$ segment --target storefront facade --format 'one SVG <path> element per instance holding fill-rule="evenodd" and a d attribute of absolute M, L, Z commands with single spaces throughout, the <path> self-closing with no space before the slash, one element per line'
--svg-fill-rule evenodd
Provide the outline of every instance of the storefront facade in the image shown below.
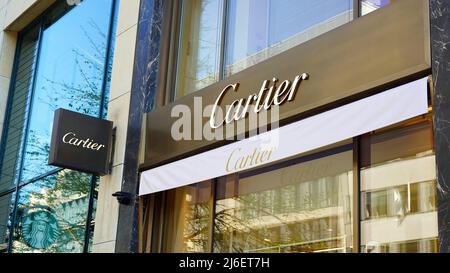
<path fill-rule="evenodd" d="M 272 1 L 192 1 L 184 4 L 170 3 L 162 9 L 166 16 L 162 21 L 160 63 L 154 104 L 144 117 L 145 148 L 141 147 L 138 248 L 142 252 L 281 252 L 362 252 L 366 253 L 419 252 L 445 252 L 439 236 L 438 195 L 434 100 L 430 31 L 430 3 L 425 1 L 324 1 L 320 3 L 282 4 Z M 252 131 L 272 121 L 239 130 L 239 117 L 229 118 L 226 105 L 252 105 L 272 111 L 273 104 L 277 104 L 279 128 L 265 128 L 258 136 L 277 135 L 276 145 L 263 146 Z M 200 97 L 202 105 L 222 107 L 223 116 L 211 118 L 215 108 L 194 113 L 200 102 L 195 100 Z M 180 104 L 193 111 L 188 123 L 174 127 L 186 113 L 179 109 Z M 216 138 L 198 138 L 211 130 Z M 412 98 L 391 96 L 396 93 L 410 94 Z M 246 125 L 250 124 L 250 116 L 241 117 Z M 296 75 L 302 78 L 295 91 Z M 273 91 L 272 95 L 260 98 L 263 93 Z M 234 126 L 231 133 L 225 132 L 229 125 Z M 244 132 L 248 139 L 238 138 Z M 174 138 L 174 130 L 182 133 Z M 188 132 L 182 131 L 193 124 Z"/>
<path fill-rule="evenodd" d="M 447 116 L 449 111 L 448 34 L 450 3 L 432 0 L 325 0 L 321 1 L 277 0 L 85 0 L 69 1 L 0 1 L 0 11 L 6 14 L 2 23 L 0 69 L 2 84 L 0 105 L 2 142 L 0 148 L 0 252 L 96 252 L 271 253 L 336 252 L 340 253 L 449 252 L 448 215 L 450 178 Z M 109 174 L 102 177 L 47 165 L 53 111 L 60 107 L 113 121 L 115 139 Z M 43 241 L 34 233 L 45 227 L 47 237 Z"/>

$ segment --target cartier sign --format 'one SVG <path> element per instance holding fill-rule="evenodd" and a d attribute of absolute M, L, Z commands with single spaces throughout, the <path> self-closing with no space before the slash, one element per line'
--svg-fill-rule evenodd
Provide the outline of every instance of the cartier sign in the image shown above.
<path fill-rule="evenodd" d="M 278 106 L 286 102 L 293 100 L 301 82 L 308 79 L 309 75 L 305 73 L 296 76 L 293 82 L 286 80 L 277 85 L 279 80 L 274 76 L 271 81 L 267 80 L 264 81 L 258 93 L 252 93 L 247 98 L 243 98 L 233 101 L 226 111 L 225 119 L 218 122 L 216 120 L 216 112 L 223 98 L 229 90 L 236 92 L 238 91 L 240 84 L 238 83 L 227 85 L 220 93 L 215 102 L 210 119 L 210 126 L 215 129 L 221 127 L 224 123 L 228 124 L 234 121 L 244 119 L 250 109 L 249 110 L 250 105 L 254 104 L 252 108 L 256 114 L 263 110 L 269 110 L 273 104 L 274 105 Z"/>
<path fill-rule="evenodd" d="M 108 173 L 112 138 L 112 122 L 63 109 L 58 109 L 55 112 L 49 159 L 49 164 L 62 167 L 99 175 L 104 175 Z"/>
<path fill-rule="evenodd" d="M 241 135 L 237 128 L 239 124 L 250 124 L 252 117 L 270 117 L 278 111 L 280 127 L 369 96 L 407 82 L 430 74 L 429 0 L 407 0 L 399 1 L 380 10 L 370 16 L 364 16 L 315 38 L 307 41 L 237 73 L 229 75 L 222 80 L 168 104 L 160 105 L 150 112 L 145 114 L 145 145 L 142 145 L 145 158 L 140 167 L 141 172 L 178 160 L 183 159 L 228 143 L 228 131 L 232 137 Z M 191 138 L 172 138 L 172 127 L 182 117 L 171 114 L 181 106 L 187 109 L 197 109 L 200 99 L 202 105 L 214 107 L 190 116 L 186 123 L 198 124 L 198 130 L 194 125 Z M 237 149 L 230 158 L 229 169 L 240 168 L 240 157 L 245 156 Z M 194 134 L 198 131 L 201 136 L 205 130 L 221 137 L 197 139 Z M 248 159 L 247 164 L 256 162 L 256 155 Z M 267 125 L 258 123 L 258 129 Z M 252 111 L 257 111 L 257 115 L 250 115 Z M 236 132 L 226 129 L 234 127 Z M 295 145 L 304 140 L 297 139 Z M 262 158 L 266 159 L 268 152 Z"/>

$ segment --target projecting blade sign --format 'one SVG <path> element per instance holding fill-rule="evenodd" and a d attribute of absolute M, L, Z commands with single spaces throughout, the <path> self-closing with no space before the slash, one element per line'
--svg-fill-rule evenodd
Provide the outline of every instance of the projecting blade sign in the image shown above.
<path fill-rule="evenodd" d="M 113 122 L 97 118 L 71 111 L 64 109 L 58 109 L 55 112 L 51 143 L 48 165 L 51 165 L 99 175 L 105 175 L 109 173 L 110 160 L 112 156 L 113 136 Z"/>

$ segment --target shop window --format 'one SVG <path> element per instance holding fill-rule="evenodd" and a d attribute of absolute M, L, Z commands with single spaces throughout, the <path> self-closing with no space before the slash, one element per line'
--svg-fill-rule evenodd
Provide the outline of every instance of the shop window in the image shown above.
<path fill-rule="evenodd" d="M 166 203 L 163 225 L 164 235 L 161 252 L 170 253 L 199 253 L 210 252 L 211 238 L 210 236 L 211 232 L 212 202 L 211 204 L 212 192 L 212 183 L 209 181 L 208 181 L 171 190 L 166 193 Z"/>
<path fill-rule="evenodd" d="M 360 0 L 360 15 L 363 16 L 372 12 L 376 10 L 389 4 L 393 0 Z"/>
<path fill-rule="evenodd" d="M 352 152 L 348 151 L 320 158 L 252 176 L 218 182 L 214 229 L 214 252 L 280 252 L 284 253 L 295 252 L 351 252 L 352 246 L 352 190 L 353 186 L 352 157 Z"/>
<path fill-rule="evenodd" d="M 361 231 L 362 249 L 368 252 L 435 252 L 436 248 L 433 242 L 437 240 L 436 183 L 435 154 L 434 156 L 432 121 L 419 119 L 408 124 L 401 125 L 394 129 L 367 135 L 362 138 L 362 167 L 361 172 L 362 216 Z"/>
<path fill-rule="evenodd" d="M 251 253 L 332 252 L 354 252 L 353 236 L 360 239 L 361 251 L 373 253 L 414 252 L 438 252 L 438 236 L 436 204 L 436 174 L 432 122 L 427 114 L 359 137 L 352 143 L 359 146 L 359 154 L 356 158 L 351 145 L 329 147 L 292 159 L 256 169 L 157 194 L 165 197 L 165 205 L 151 216 L 165 220 L 155 222 L 162 237 L 162 248 L 155 250 L 165 252 L 247 252 Z M 354 168 L 360 163 L 360 200 L 353 199 Z M 361 228 L 359 233 L 353 234 L 353 225 L 360 221 Z M 360 201 L 359 211 L 354 213 L 353 209 Z"/>

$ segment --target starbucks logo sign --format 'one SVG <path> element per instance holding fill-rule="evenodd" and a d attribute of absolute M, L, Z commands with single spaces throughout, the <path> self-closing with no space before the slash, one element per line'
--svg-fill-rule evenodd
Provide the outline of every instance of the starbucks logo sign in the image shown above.
<path fill-rule="evenodd" d="M 43 249 L 47 248 L 53 244 L 57 238 L 59 234 L 59 226 L 56 218 L 51 212 L 43 210 L 39 210 L 28 214 L 23 218 L 22 226 L 22 230 L 23 238 L 26 244 L 31 247 L 35 249 Z"/>

